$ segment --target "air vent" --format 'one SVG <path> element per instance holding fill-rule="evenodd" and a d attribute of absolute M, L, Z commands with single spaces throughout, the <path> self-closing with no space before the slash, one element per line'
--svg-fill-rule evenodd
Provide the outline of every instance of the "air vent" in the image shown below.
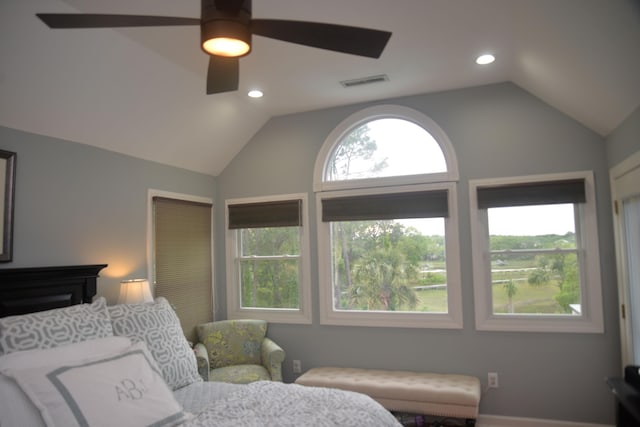
<path fill-rule="evenodd" d="M 382 74 L 380 75 L 370 76 L 356 79 L 341 81 L 340 84 L 345 88 L 364 85 L 376 83 L 380 83 L 385 81 L 389 81 L 388 75 Z"/>

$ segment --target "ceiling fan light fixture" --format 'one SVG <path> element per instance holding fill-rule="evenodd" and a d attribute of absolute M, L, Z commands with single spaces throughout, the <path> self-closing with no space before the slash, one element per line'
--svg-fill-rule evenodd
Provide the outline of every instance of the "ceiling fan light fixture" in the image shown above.
<path fill-rule="evenodd" d="M 495 56 L 491 54 L 482 54 L 476 58 L 476 63 L 479 65 L 487 65 L 493 63 L 495 60 Z"/>
<path fill-rule="evenodd" d="M 250 46 L 245 41 L 231 38 L 222 37 L 218 37 L 207 40 L 203 43 L 203 49 L 209 54 L 228 57 L 237 57 L 245 55 L 249 52 Z"/>
<path fill-rule="evenodd" d="M 202 49 L 208 54 L 229 57 L 238 57 L 243 56 L 249 53 L 251 49 L 251 35 L 246 25 L 235 21 L 217 20 L 204 23 L 201 28 Z"/>

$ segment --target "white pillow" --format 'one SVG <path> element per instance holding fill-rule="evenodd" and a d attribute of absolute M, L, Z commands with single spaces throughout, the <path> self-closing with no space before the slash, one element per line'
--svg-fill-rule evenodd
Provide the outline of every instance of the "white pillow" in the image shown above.
<path fill-rule="evenodd" d="M 31 369 L 6 369 L 5 374 L 13 378 L 39 409 L 47 426 L 111 426 L 116 425 L 120 427 L 149 425 L 160 426 L 175 426 L 187 420 L 187 415 L 175 399 L 163 379 L 157 366 L 143 343 L 138 343 L 116 354 L 95 358 L 77 363 L 69 363 Z"/>
<path fill-rule="evenodd" d="M 166 382 L 173 391 L 177 389 L 202 380 L 198 372 L 197 362 L 194 352 L 189 345 L 185 337 L 178 317 L 168 301 L 162 297 L 157 297 L 154 303 L 132 304 L 120 304 L 107 307 L 111 318 L 114 335 L 129 337 L 134 342 L 144 341 L 159 367 Z"/>
<path fill-rule="evenodd" d="M 0 426 L 5 427 L 22 427 L 26 426 L 33 427 L 46 427 L 38 409 L 24 393 L 14 380 L 3 375 L 0 375 Z"/>
<path fill-rule="evenodd" d="M 87 340 L 113 336 L 112 327 L 104 297 L 100 297 L 90 304 L 82 304 L 28 314 L 11 316 L 0 318 L 0 355 L 21 351 L 35 349 L 46 349 L 79 342 Z"/>
<path fill-rule="evenodd" d="M 0 426 L 5 427 L 41 427 L 45 425 L 38 409 L 17 384 L 14 379 L 1 374 L 6 369 L 32 369 L 53 364 L 57 365 L 62 363 L 116 353 L 127 349 L 132 345 L 127 337 L 108 337 L 45 350 L 30 350 L 11 353 L 0 357 Z"/>
<path fill-rule="evenodd" d="M 29 350 L 11 353 L 0 357 L 0 372 L 6 369 L 28 369 L 86 360 L 101 356 L 119 353 L 131 347 L 132 343 L 129 338 L 121 336 L 112 336 L 110 337 L 100 338 L 43 350 Z"/>

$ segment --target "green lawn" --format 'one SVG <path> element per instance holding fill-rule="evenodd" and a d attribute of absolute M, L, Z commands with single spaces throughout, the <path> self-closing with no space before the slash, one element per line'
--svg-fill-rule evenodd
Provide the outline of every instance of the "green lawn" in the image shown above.
<path fill-rule="evenodd" d="M 537 286 L 531 285 L 527 282 L 527 271 L 495 273 L 494 280 L 514 280 L 518 288 L 512 299 L 514 313 L 551 314 L 565 314 L 554 298 L 560 290 L 555 282 Z M 427 289 L 416 291 L 419 301 L 415 311 L 426 312 L 447 312 L 447 294 L 446 289 Z M 505 287 L 505 282 L 493 283 L 493 304 L 495 313 L 509 313 L 509 301 Z"/>
<path fill-rule="evenodd" d="M 427 290 L 417 290 L 416 293 L 418 296 L 419 302 L 416 311 L 427 312 L 448 312 L 447 295 L 446 289 L 429 289 Z"/>
<path fill-rule="evenodd" d="M 517 292 L 513 299 L 514 313 L 563 314 L 562 309 L 555 300 L 555 296 L 558 291 L 558 287 L 554 284 L 549 284 L 541 286 L 532 286 L 525 282 L 519 283 Z M 431 289 L 429 290 L 420 290 L 416 291 L 419 301 L 415 311 L 428 312 L 447 312 L 447 294 L 445 289 Z M 493 284 L 493 302 L 495 313 L 508 313 L 508 298 L 503 284 Z"/>
<path fill-rule="evenodd" d="M 511 279 L 516 286 L 516 292 L 512 297 L 513 313 L 532 314 L 566 314 L 555 300 L 555 296 L 559 293 L 559 288 L 555 280 L 543 285 L 529 285 L 528 280 L 531 269 L 536 267 L 531 260 L 510 260 L 508 264 L 499 266 L 494 266 L 492 278 L 494 282 L 492 288 L 494 313 L 509 313 L 509 299 L 505 285 Z M 419 301 L 415 311 L 424 312 L 447 312 L 447 291 L 443 288 L 415 290 Z M 445 268 L 436 263 L 429 263 L 430 269 Z M 422 273 L 423 281 L 428 273 Z M 429 283 L 417 283 L 421 284 L 431 284 Z"/>
<path fill-rule="evenodd" d="M 513 313 L 520 313 L 549 314 L 563 314 L 563 310 L 555 300 L 555 296 L 559 290 L 557 285 L 550 283 L 545 285 L 533 286 L 524 281 L 517 281 L 517 291 L 513 298 Z M 508 297 L 503 283 L 493 284 L 492 290 L 493 292 L 493 300 L 494 312 L 499 313 L 508 313 Z"/>

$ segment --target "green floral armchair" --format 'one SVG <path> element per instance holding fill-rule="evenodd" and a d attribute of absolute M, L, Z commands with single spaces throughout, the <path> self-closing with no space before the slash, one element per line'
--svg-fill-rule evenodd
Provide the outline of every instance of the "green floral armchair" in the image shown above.
<path fill-rule="evenodd" d="M 202 324 L 195 326 L 199 341 L 194 348 L 198 363 L 198 371 L 205 381 L 218 381 L 236 383 L 248 383 L 260 380 L 282 381 L 282 363 L 285 357 L 285 351 L 273 341 L 266 337 L 267 327 L 267 322 L 262 320 L 243 319 L 219 321 Z"/>

